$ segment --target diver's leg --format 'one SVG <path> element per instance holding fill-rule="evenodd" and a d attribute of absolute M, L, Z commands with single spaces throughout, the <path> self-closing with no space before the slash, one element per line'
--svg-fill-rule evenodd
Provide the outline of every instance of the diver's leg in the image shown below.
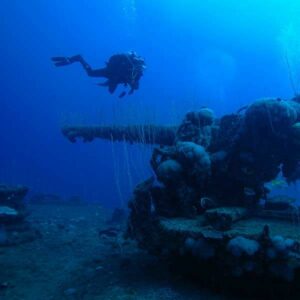
<path fill-rule="evenodd" d="M 77 56 L 67 57 L 53 57 L 51 58 L 55 65 L 55 66 L 59 67 L 69 65 L 75 62 L 79 62 L 83 67 L 87 73 L 89 77 L 104 77 L 108 78 L 107 70 L 106 68 L 96 69 L 92 69 L 90 65 L 85 61 L 81 55 L 75 55 Z"/>
<path fill-rule="evenodd" d="M 79 62 L 85 70 L 87 72 L 88 76 L 93 77 L 108 77 L 107 74 L 106 68 L 96 69 L 92 69 L 92 67 L 85 61 L 81 55 L 78 55 L 74 56 L 69 58 L 69 59 L 71 63 L 75 62 Z"/>

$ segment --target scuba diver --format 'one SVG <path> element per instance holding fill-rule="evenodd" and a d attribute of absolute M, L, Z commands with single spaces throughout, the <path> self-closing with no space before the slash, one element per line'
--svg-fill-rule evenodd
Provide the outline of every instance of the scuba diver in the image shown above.
<path fill-rule="evenodd" d="M 85 61 L 81 55 L 78 55 L 70 57 L 53 57 L 52 60 L 57 67 L 69 65 L 76 62 L 80 63 L 86 72 L 90 77 L 103 77 L 107 79 L 105 82 L 97 84 L 100 86 L 108 87 L 109 92 L 113 94 L 119 84 L 124 84 L 125 87 L 129 86 L 130 88 L 129 95 L 133 94 L 134 90 L 138 90 L 139 86 L 139 81 L 142 76 L 144 71 L 146 67 L 144 59 L 140 56 L 136 56 L 138 55 L 132 51 L 127 53 L 121 54 L 117 54 L 110 57 L 104 68 L 94 69 Z M 123 91 L 119 96 L 121 98 L 125 96 L 127 92 Z"/>

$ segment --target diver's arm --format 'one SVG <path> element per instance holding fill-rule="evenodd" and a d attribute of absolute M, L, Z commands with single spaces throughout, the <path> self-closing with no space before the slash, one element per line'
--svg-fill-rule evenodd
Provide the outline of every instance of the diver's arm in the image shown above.
<path fill-rule="evenodd" d="M 135 89 L 132 87 L 131 88 L 128 94 L 128 95 L 132 95 Z"/>
<path fill-rule="evenodd" d="M 135 81 L 129 84 L 130 87 L 130 90 L 128 94 L 131 95 L 132 95 L 134 91 L 139 89 L 139 81 Z"/>

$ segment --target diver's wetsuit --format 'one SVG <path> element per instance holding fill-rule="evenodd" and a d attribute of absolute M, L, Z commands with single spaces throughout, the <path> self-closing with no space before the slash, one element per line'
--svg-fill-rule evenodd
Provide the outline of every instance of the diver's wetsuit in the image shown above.
<path fill-rule="evenodd" d="M 145 68 L 145 64 L 144 60 L 133 52 L 131 52 L 124 54 L 117 54 L 112 56 L 106 64 L 105 68 L 98 69 L 94 69 L 85 61 L 81 55 L 78 55 L 70 57 L 56 57 L 52 58 L 56 66 L 63 66 L 78 62 L 82 65 L 89 77 L 102 77 L 107 78 L 107 81 L 98 85 L 103 86 L 107 86 L 110 93 L 114 92 L 119 84 L 129 85 L 131 89 L 130 88 L 129 95 L 139 88 L 139 81 L 143 74 Z M 121 97 L 125 96 L 127 92 L 122 92 L 120 96 Z"/>

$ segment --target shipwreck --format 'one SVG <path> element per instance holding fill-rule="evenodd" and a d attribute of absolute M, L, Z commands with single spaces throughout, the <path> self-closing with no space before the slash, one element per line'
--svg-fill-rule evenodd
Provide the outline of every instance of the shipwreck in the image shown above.
<path fill-rule="evenodd" d="M 297 97 L 291 100 L 271 99 L 261 99 L 235 113 L 216 118 L 213 111 L 207 108 L 203 108 L 196 112 L 187 113 L 182 123 L 177 126 L 139 125 L 135 126 L 67 126 L 62 129 L 63 134 L 72 142 L 81 139 L 88 142 L 96 138 L 134 143 L 156 144 L 150 162 L 155 175 L 137 186 L 129 203 L 129 215 L 126 235 L 136 240 L 139 246 L 171 263 L 174 269 L 196 280 L 200 283 L 220 291 L 227 291 L 262 297 L 290 299 L 300 297 L 300 252 L 299 209 L 296 200 L 284 196 L 270 197 L 270 191 L 266 184 L 281 174 L 288 183 L 296 182 L 300 177 L 300 103 Z"/>

